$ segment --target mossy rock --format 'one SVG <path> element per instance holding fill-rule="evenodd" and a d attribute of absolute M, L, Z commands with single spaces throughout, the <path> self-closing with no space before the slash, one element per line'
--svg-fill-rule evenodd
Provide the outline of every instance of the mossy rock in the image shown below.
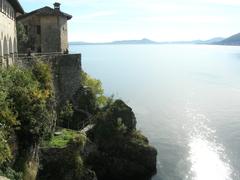
<path fill-rule="evenodd" d="M 67 129 L 62 129 L 54 133 L 54 135 L 50 140 L 46 141 L 43 142 L 42 147 L 45 148 L 66 148 L 70 141 L 76 138 L 80 138 L 81 143 L 86 141 L 86 136 L 80 132 L 78 131 Z"/>
<path fill-rule="evenodd" d="M 55 180 L 92 180 L 96 177 L 94 172 L 91 171 L 85 167 L 83 159 L 81 155 L 81 153 L 83 150 L 86 141 L 86 137 L 77 135 L 70 140 L 68 142 L 66 146 L 65 147 L 51 148 L 42 148 L 40 154 L 40 164 L 41 166 L 38 173 L 38 178 L 36 179 L 43 180 L 50 180 L 48 179 Z"/>
<path fill-rule="evenodd" d="M 131 143 L 124 144 L 120 144 L 111 146 L 108 146 L 108 149 L 99 149 L 99 151 L 92 152 L 88 157 L 87 162 L 92 168 L 96 173 L 99 180 L 130 180 L 134 179 L 141 180 L 146 180 L 150 179 L 156 172 L 156 161 L 157 151 L 153 147 L 149 146 L 145 146 L 137 144 Z"/>
<path fill-rule="evenodd" d="M 87 164 L 93 168 L 97 175 L 98 179 L 103 180 L 133 180 L 131 179 L 145 180 L 150 179 L 152 175 L 156 174 L 156 161 L 157 153 L 156 149 L 150 146 L 147 138 L 140 133 L 140 132 L 136 130 L 136 119 L 132 109 L 121 100 L 117 100 L 106 109 L 106 111 L 101 113 L 96 119 L 96 125 L 88 134 L 92 141 L 96 143 L 98 150 L 94 152 L 90 153 L 87 159 Z"/>

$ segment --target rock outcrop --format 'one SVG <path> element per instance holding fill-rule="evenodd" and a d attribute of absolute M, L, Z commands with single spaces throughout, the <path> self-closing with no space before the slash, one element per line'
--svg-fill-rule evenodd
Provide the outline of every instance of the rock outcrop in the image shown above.
<path fill-rule="evenodd" d="M 143 136 L 140 132 L 136 130 L 136 121 L 135 116 L 131 108 L 124 103 L 124 102 L 120 100 L 116 100 L 110 107 L 97 118 L 95 127 L 89 132 L 89 136 L 93 142 L 97 144 L 97 150 L 90 153 L 87 158 L 87 163 L 96 173 L 99 180 L 130 180 L 134 179 L 143 180 L 147 180 L 151 178 L 151 176 L 155 174 L 156 170 L 156 159 L 157 153 L 156 149 L 150 146 L 147 138 Z"/>
<path fill-rule="evenodd" d="M 95 173 L 91 170 L 85 167 L 84 160 L 82 154 L 83 150 L 85 146 L 85 142 L 83 142 L 82 138 L 76 138 L 72 140 L 71 140 L 66 147 L 62 148 L 45 148 L 41 149 L 40 155 L 40 159 L 41 167 L 39 170 L 38 177 L 39 180 L 47 179 L 56 180 L 97 180 Z"/>

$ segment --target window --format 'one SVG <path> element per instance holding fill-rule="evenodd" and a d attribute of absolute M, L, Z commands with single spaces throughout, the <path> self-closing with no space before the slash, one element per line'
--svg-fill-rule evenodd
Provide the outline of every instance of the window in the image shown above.
<path fill-rule="evenodd" d="M 41 32 L 41 26 L 39 25 L 37 25 L 37 34 L 39 34 L 40 36 Z"/>

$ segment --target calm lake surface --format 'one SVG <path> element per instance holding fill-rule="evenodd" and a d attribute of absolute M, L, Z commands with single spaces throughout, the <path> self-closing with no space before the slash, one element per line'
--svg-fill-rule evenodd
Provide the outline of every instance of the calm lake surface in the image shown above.
<path fill-rule="evenodd" d="M 136 114 L 138 122 L 138 127 L 149 139 L 152 145 L 156 147 L 158 151 L 158 174 L 151 179 L 156 180 L 240 180 L 240 47 L 220 46 L 190 45 L 101 45 L 79 46 L 70 46 L 71 52 L 78 52 L 82 53 L 82 59 L 83 69 L 93 76 L 101 80 L 107 95 L 114 94 L 116 98 L 121 98 L 127 102 L 132 107 Z"/>

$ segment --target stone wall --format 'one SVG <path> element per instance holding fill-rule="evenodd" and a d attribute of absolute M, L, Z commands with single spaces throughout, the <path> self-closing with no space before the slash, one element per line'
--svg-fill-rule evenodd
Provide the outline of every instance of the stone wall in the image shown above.
<path fill-rule="evenodd" d="M 30 16 L 20 21 L 24 26 L 26 31 L 26 33 L 28 36 L 28 45 L 25 46 L 27 47 L 18 47 L 20 53 L 25 53 L 27 52 L 27 48 L 31 48 L 33 51 L 37 51 L 38 48 L 41 47 L 41 37 L 37 32 L 37 26 L 40 26 L 41 22 L 40 23 L 40 18 L 38 16 L 32 15 L 34 16 Z"/>
<path fill-rule="evenodd" d="M 58 24 L 58 17 L 56 16 L 41 16 L 33 15 L 19 20 L 24 26 L 26 30 L 28 37 L 28 47 L 25 47 L 25 49 L 21 49 L 21 52 L 27 52 L 27 48 L 32 48 L 30 49 L 34 52 L 60 52 L 60 32 Z"/>
<path fill-rule="evenodd" d="M 42 61 L 46 63 L 51 67 L 54 79 L 54 88 L 58 106 L 61 105 L 65 104 L 66 101 L 72 101 L 73 96 L 80 87 L 81 85 L 81 79 L 80 74 L 82 69 L 81 66 L 81 54 L 50 54 L 48 55 L 27 57 L 29 56 L 23 57 L 19 57 L 16 61 L 16 65 L 24 68 L 28 68 L 31 67 L 34 62 L 38 61 Z"/>
<path fill-rule="evenodd" d="M 59 17 L 57 16 L 42 16 L 41 19 L 41 42 L 42 52 L 61 52 L 60 45 L 61 41 L 60 36 Z"/>
<path fill-rule="evenodd" d="M 67 18 L 65 17 L 59 17 L 60 33 L 61 45 L 60 50 L 61 48 L 61 52 L 67 51 L 65 50 L 68 49 L 68 33 Z"/>
<path fill-rule="evenodd" d="M 54 75 L 55 89 L 56 94 L 58 103 L 60 105 L 64 104 L 67 100 L 71 101 L 73 97 L 73 96 L 80 87 L 81 77 L 80 78 L 81 68 L 81 56 L 82 55 L 78 54 L 66 55 L 58 56 L 54 58 L 52 58 L 52 67 Z"/>

